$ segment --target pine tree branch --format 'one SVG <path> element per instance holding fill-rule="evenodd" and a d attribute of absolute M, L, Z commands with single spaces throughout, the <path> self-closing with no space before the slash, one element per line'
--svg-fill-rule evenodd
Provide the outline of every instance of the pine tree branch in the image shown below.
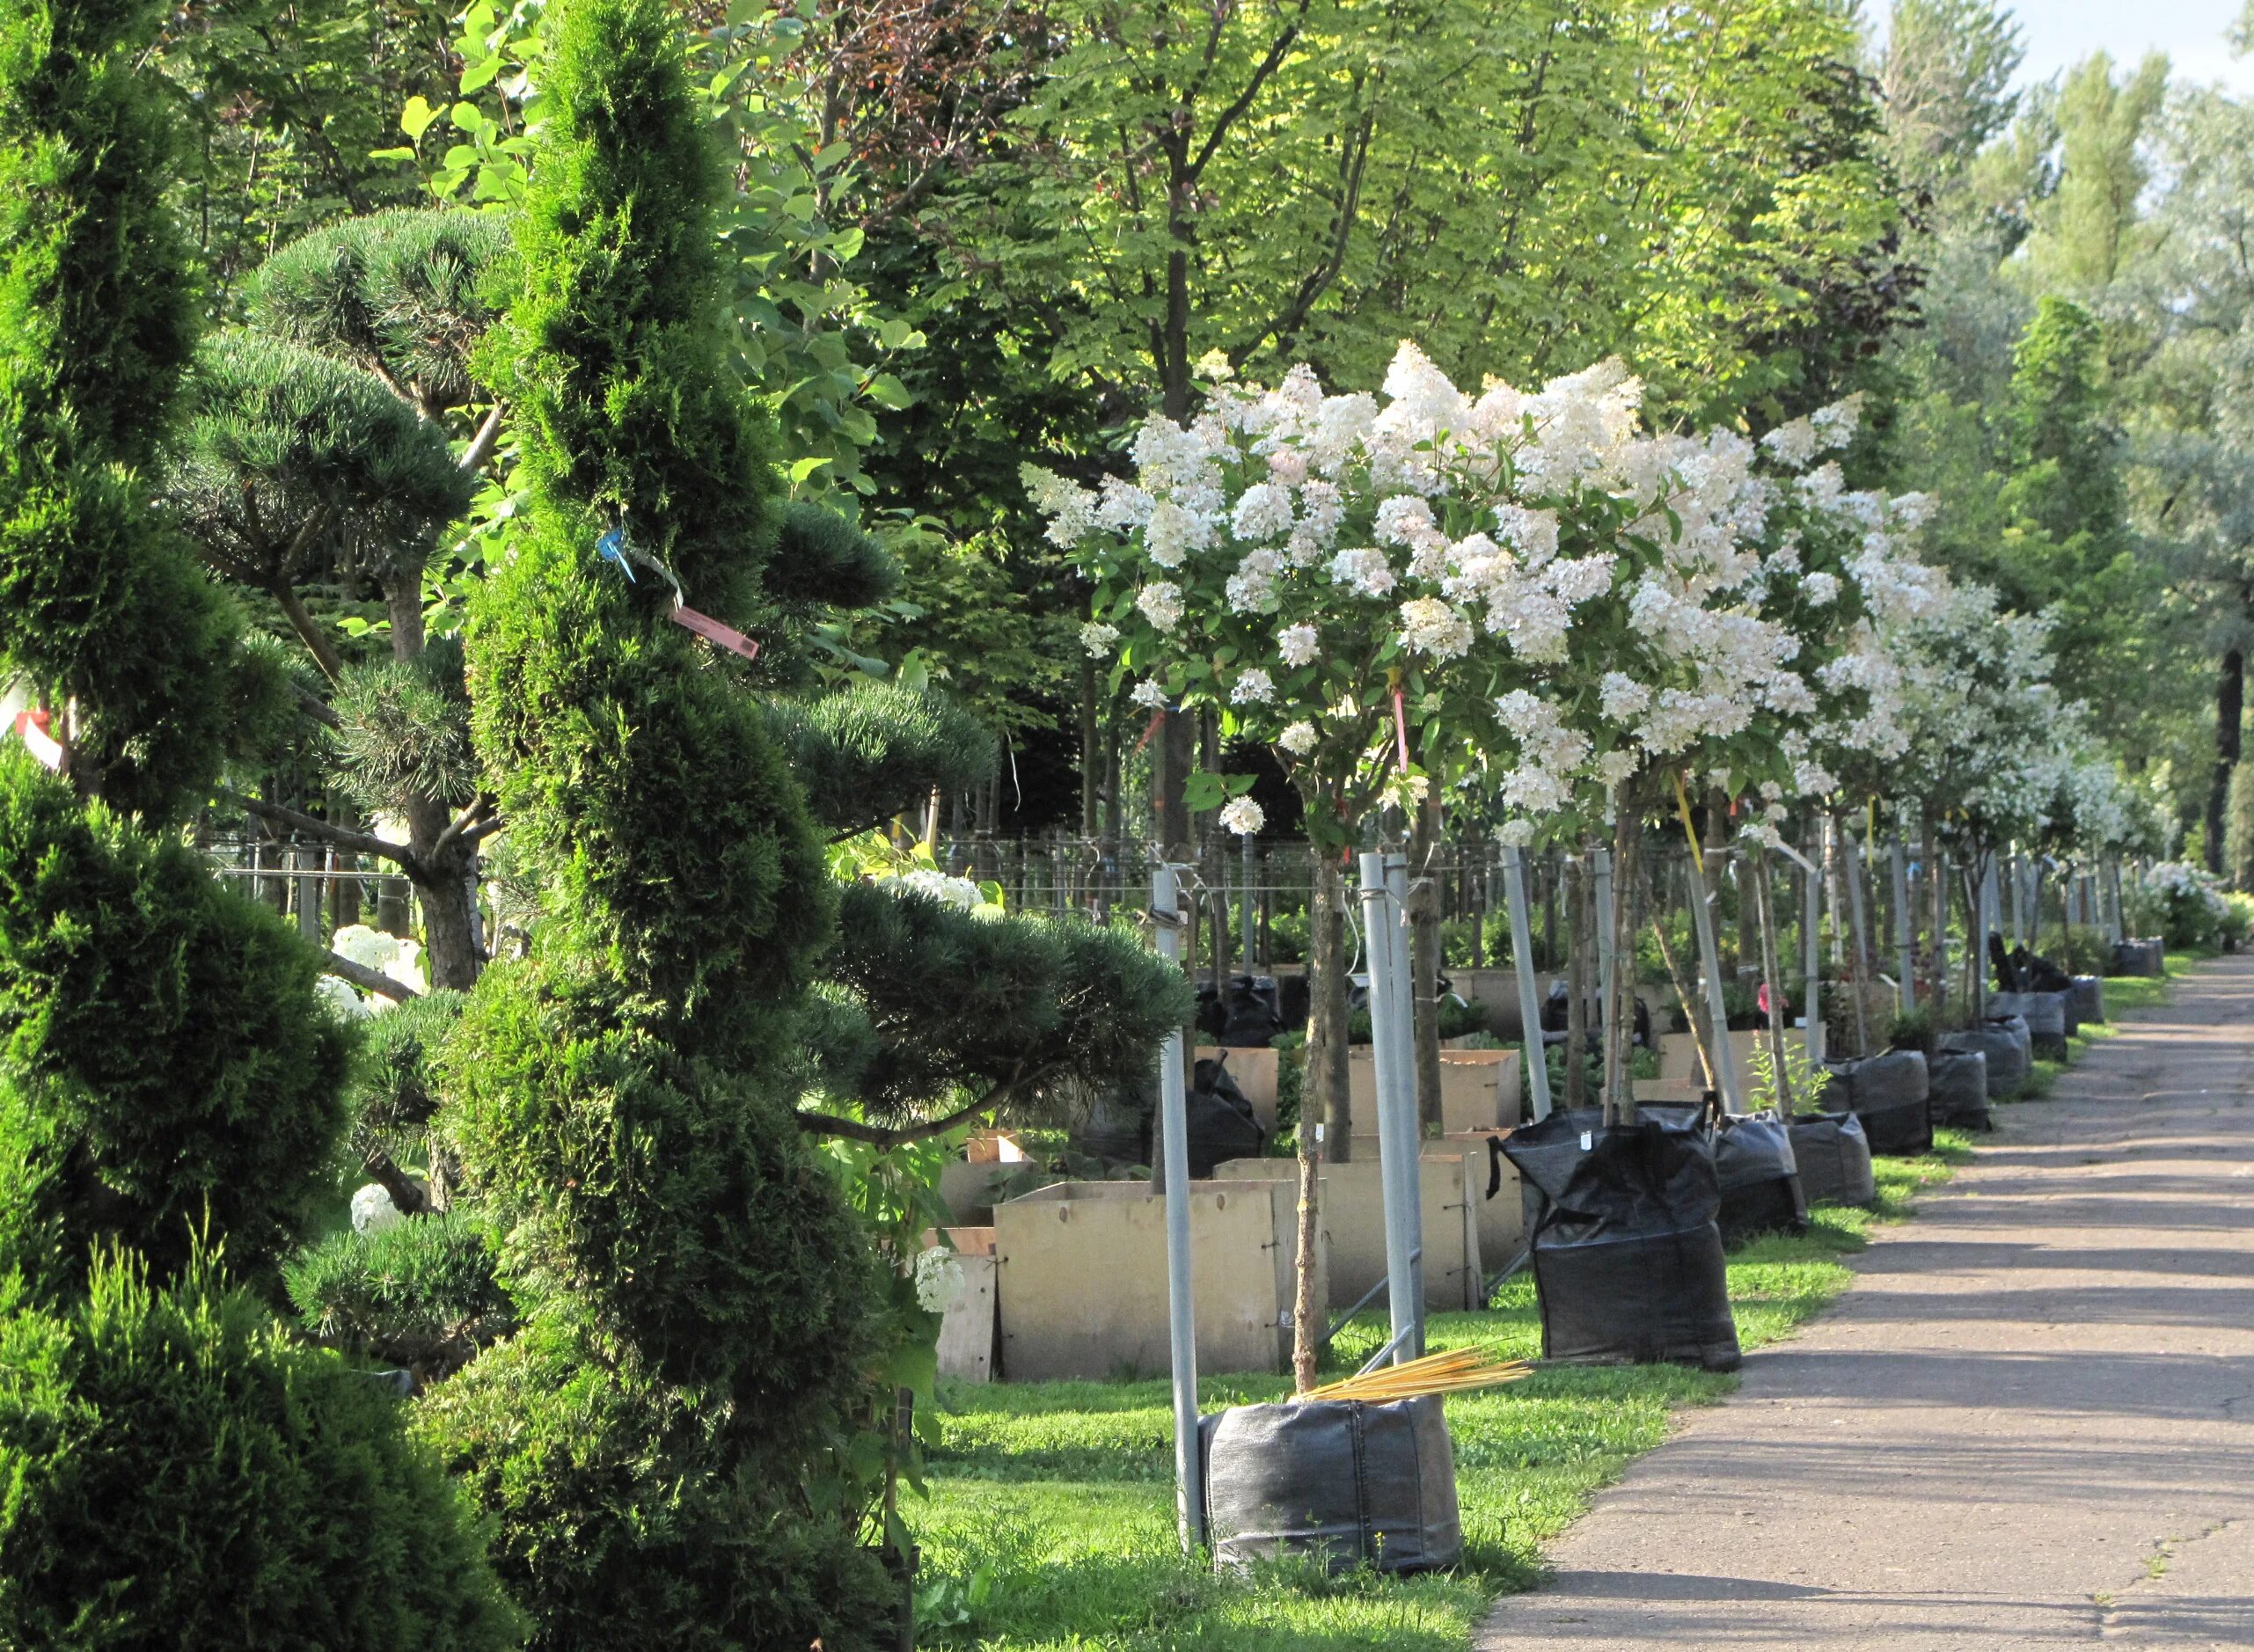
<path fill-rule="evenodd" d="M 940 1117 L 896 1128 L 886 1128 L 820 1112 L 799 1111 L 793 1115 L 801 1129 L 811 1134 L 843 1137 L 883 1148 L 900 1145 L 939 1136 L 1006 1102 L 1026 1080 L 1014 1078 L 998 1083 L 970 1104 Z"/>
<path fill-rule="evenodd" d="M 503 420 L 503 406 L 497 401 L 485 418 L 459 461 L 458 468 L 465 473 L 474 472 L 482 468 L 494 451 L 498 441 Z"/>
<path fill-rule="evenodd" d="M 215 795 L 259 817 L 288 826 L 306 835 L 359 852 L 392 860 L 414 874 L 420 874 L 421 866 L 407 846 L 389 842 L 282 806 L 264 801 L 223 787 L 216 790 Z"/>
<path fill-rule="evenodd" d="M 380 972 L 368 968 L 332 951 L 321 960 L 324 971 L 368 990 L 402 1003 L 421 997 L 414 990 Z"/>
<path fill-rule="evenodd" d="M 328 703 L 299 684 L 292 683 L 302 710 L 310 717 L 332 729 L 342 729 L 341 719 Z"/>
<path fill-rule="evenodd" d="M 340 682 L 344 662 L 295 589 L 284 582 L 277 581 L 269 591 L 326 676 L 333 683 Z"/>
<path fill-rule="evenodd" d="M 469 804 L 444 830 L 427 852 L 434 861 L 458 838 L 464 837 L 472 829 L 483 822 L 496 801 L 488 794 L 481 794 Z"/>
<path fill-rule="evenodd" d="M 389 1195 L 396 1209 L 405 1215 L 413 1216 L 426 1213 L 431 1208 L 428 1197 L 399 1167 L 388 1153 L 378 1148 L 370 1150 L 363 1158 L 363 1168 Z"/>

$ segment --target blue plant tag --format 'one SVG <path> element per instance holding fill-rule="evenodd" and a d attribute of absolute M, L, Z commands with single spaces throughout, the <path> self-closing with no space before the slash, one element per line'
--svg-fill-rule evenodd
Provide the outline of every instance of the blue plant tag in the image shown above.
<path fill-rule="evenodd" d="M 623 527 L 614 527 L 598 539 L 596 548 L 600 558 L 616 565 L 631 582 L 638 582 L 626 555 Z"/>

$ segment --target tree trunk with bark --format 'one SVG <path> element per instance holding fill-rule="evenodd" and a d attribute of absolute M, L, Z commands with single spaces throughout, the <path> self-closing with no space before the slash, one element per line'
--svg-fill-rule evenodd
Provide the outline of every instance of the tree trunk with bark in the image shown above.
<path fill-rule="evenodd" d="M 2232 771 L 2241 758 L 2245 658 L 2242 648 L 2235 645 L 2225 652 L 2219 669 L 2216 690 L 2215 756 L 2205 814 L 2206 840 L 2204 859 L 2208 871 L 2218 875 L 2222 874 L 2227 822 L 2228 799 Z"/>
<path fill-rule="evenodd" d="M 1428 796 L 1417 810 L 1409 847 L 1409 895 L 1406 912 L 1411 954 L 1413 1001 L 1413 1050 L 1420 1123 L 1427 1132 L 1437 1132 L 1441 1123 L 1439 1036 L 1438 1023 L 1438 985 L 1443 953 L 1440 894 L 1441 808 L 1438 796 Z"/>

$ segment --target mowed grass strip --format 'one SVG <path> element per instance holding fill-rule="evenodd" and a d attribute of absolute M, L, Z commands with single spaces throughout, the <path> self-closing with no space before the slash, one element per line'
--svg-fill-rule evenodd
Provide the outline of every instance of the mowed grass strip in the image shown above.
<path fill-rule="evenodd" d="M 944 1386 L 926 1501 L 906 1505 L 923 1548 L 922 1634 L 927 1644 L 1022 1652 L 1116 1648 L 1122 1652 L 1312 1652 L 1383 1648 L 1391 1652 L 1461 1652 L 1496 1595 L 1532 1586 L 1541 1575 L 1540 1548 L 1635 1457 L 1664 1439 L 1674 1407 L 1717 1401 L 1737 1379 L 1664 1366 L 1544 1370 L 1509 1388 L 1448 1399 L 1467 1553 L 1454 1575 L 1399 1580 L 1363 1573 L 1331 1580 L 1308 1566 L 1278 1565 L 1248 1580 L 1217 1578 L 1181 1556 L 1175 1535 L 1169 1390 L 1165 1379 Z M 1839 1259 L 1862 1247 L 1870 1225 L 1906 1216 L 1916 1189 L 1945 1180 L 1972 1151 L 1964 1137 L 1943 1131 L 1931 1156 L 1877 1161 L 1878 1209 L 1819 1208 L 1806 1236 L 1760 1238 L 1731 1254 L 1728 1276 L 1742 1344 L 1750 1350 L 1779 1340 L 1827 1305 L 1851 1277 Z M 1433 1348 L 1475 1347 L 1498 1358 L 1538 1358 L 1540 1334 L 1530 1277 L 1507 1283 L 1489 1312 L 1436 1315 L 1429 1323 Z M 1200 1382 L 1204 1409 L 1284 1397 L 1283 1377 L 1223 1377 Z M 1368 1314 L 1341 1333 L 1325 1370 L 1349 1372 L 1383 1341 L 1379 1318 Z"/>

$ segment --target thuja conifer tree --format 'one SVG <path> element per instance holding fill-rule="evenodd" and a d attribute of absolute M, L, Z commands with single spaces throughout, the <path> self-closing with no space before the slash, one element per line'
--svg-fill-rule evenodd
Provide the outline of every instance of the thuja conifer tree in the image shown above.
<path fill-rule="evenodd" d="M 406 1442 L 394 1400 L 336 1356 L 296 1344 L 252 1290 L 306 1226 L 342 1121 L 338 1097 L 350 1040 L 316 998 L 317 955 L 264 910 L 222 889 L 175 830 L 215 773 L 245 669 L 233 614 L 150 502 L 146 476 L 191 340 L 186 273 L 163 206 L 166 133 L 144 67 L 156 18 L 141 0 L 8 0 L 0 6 L 0 670 L 44 707 L 61 750 L 48 766 L 12 739 L 0 752 L 0 1645 L 44 1648 L 509 1646 L 520 1637 L 466 1511 L 428 1455 Z"/>
<path fill-rule="evenodd" d="M 680 19 L 662 0 L 567 0 L 551 15 L 545 127 L 518 230 L 519 285 L 483 362 L 513 413 L 525 501 L 515 541 L 473 601 L 466 648 L 475 742 L 539 906 L 524 955 L 487 968 L 440 1057 L 441 1124 L 461 1153 L 465 1196 L 499 1232 L 501 1269 L 524 1323 L 424 1401 L 423 1425 L 501 1522 L 496 1556 L 545 1647 L 856 1648 L 898 1609 L 877 1549 L 897 1533 L 872 1524 L 872 1421 L 896 1414 L 889 1351 L 934 1331 L 813 1144 L 826 1135 L 881 1148 L 944 1129 L 1066 1075 L 1131 1070 L 1183 1008 L 1178 981 L 1128 941 L 1083 927 L 972 916 L 922 895 L 832 882 L 826 851 L 928 794 L 980 777 L 992 745 L 945 702 L 890 684 L 814 694 L 801 640 L 812 621 L 880 599 L 892 571 L 876 545 L 828 514 L 787 505 L 767 426 L 728 370 L 714 213 L 727 180 L 684 76 Z M 681 601 L 762 643 L 756 662 L 721 651 L 674 621 Z"/>

